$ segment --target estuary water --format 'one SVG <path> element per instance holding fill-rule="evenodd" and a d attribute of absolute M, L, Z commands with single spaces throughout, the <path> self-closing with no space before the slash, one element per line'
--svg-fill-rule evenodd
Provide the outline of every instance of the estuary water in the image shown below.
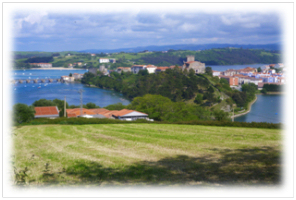
<path fill-rule="evenodd" d="M 248 114 L 235 118 L 234 121 L 247 122 L 259 122 L 280 123 L 284 123 L 284 114 L 283 103 L 285 96 L 286 95 L 257 95 L 257 100 L 252 106 L 251 110 Z"/>
<path fill-rule="evenodd" d="M 80 105 L 80 94 L 77 92 L 81 89 L 84 90 L 82 97 L 84 104 L 91 102 L 101 107 L 104 107 L 111 104 L 120 103 L 126 105 L 130 103 L 130 101 L 124 98 L 122 94 L 111 90 L 106 90 L 98 88 L 93 87 L 89 87 L 79 83 L 60 83 L 56 82 L 50 83 L 22 83 L 12 84 L 13 104 L 20 103 L 31 105 L 35 101 L 41 99 L 49 99 L 47 100 L 59 99 L 63 100 L 66 95 L 66 100 L 69 105 Z M 68 75 L 71 73 L 78 73 L 83 74 L 88 70 L 80 70 L 74 69 L 72 70 L 16 70 L 12 71 L 11 79 L 30 79 L 59 78 L 64 75 Z"/>

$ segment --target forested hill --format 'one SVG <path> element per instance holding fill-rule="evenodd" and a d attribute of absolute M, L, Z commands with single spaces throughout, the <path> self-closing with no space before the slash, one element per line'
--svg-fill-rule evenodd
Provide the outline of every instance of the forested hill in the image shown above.
<path fill-rule="evenodd" d="M 281 62 L 281 54 L 277 51 L 270 51 L 249 49 L 229 48 L 223 48 L 221 49 L 215 49 L 199 51 L 177 51 L 171 50 L 166 53 L 159 52 L 143 55 L 139 59 L 135 60 L 139 63 L 150 64 L 159 65 L 157 66 L 164 65 L 171 65 L 175 64 L 182 65 L 185 60 L 187 55 L 194 55 L 195 59 L 208 65 L 227 65 L 244 64 L 267 63 L 277 63 Z"/>
<path fill-rule="evenodd" d="M 281 62 L 281 53 L 278 51 L 270 51 L 259 49 L 226 48 L 220 48 L 218 49 L 202 50 L 198 51 L 186 50 L 179 50 L 157 51 L 152 52 L 146 51 L 135 53 L 131 53 L 121 52 L 109 54 L 102 53 L 93 55 L 92 57 L 90 53 L 69 52 L 14 52 L 14 68 L 28 68 L 30 67 L 28 63 L 35 62 L 48 62 L 52 63 L 53 67 L 68 67 L 68 64 L 73 63 L 81 62 L 85 63 L 84 68 L 94 67 L 98 67 L 102 64 L 99 63 L 99 58 L 104 57 L 115 58 L 117 63 L 107 63 L 110 65 L 110 69 L 114 69 L 118 67 L 130 67 L 135 64 L 152 64 L 158 66 L 182 65 L 188 55 L 194 55 L 196 60 L 205 63 L 208 65 L 219 65 L 254 64 L 269 64 Z"/>

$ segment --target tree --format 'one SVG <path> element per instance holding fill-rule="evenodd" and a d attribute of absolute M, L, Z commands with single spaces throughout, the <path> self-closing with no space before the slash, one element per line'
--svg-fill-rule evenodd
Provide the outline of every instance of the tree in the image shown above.
<path fill-rule="evenodd" d="M 141 69 L 138 73 L 139 76 L 145 76 L 149 74 L 148 70 L 146 69 L 142 70 Z"/>
<path fill-rule="evenodd" d="M 96 108 L 96 104 L 94 103 L 89 102 L 89 103 L 86 104 L 86 108 L 91 109 Z"/>
<path fill-rule="evenodd" d="M 214 93 L 214 88 L 211 86 L 208 86 L 210 87 L 206 90 L 210 93 Z"/>
<path fill-rule="evenodd" d="M 264 87 L 261 91 L 261 93 L 266 94 L 267 94 L 267 91 Z"/>
<path fill-rule="evenodd" d="M 72 73 L 71 74 L 70 72 L 69 77 L 72 77 Z"/>
<path fill-rule="evenodd" d="M 212 76 L 212 68 L 210 67 L 206 67 L 205 72 L 207 75 Z"/>
<path fill-rule="evenodd" d="M 34 118 L 34 115 L 35 111 L 32 107 L 25 104 L 18 103 L 13 106 L 13 120 L 15 123 L 19 123 L 19 124 L 24 122 L 28 122 Z"/>
<path fill-rule="evenodd" d="M 193 103 L 200 104 L 203 102 L 203 95 L 201 94 L 197 94 L 195 100 L 193 101 L 195 102 Z"/>
<path fill-rule="evenodd" d="M 59 112 L 59 116 L 62 117 L 64 116 L 64 111 L 65 113 L 64 108 L 64 102 L 65 104 L 64 100 L 56 99 L 55 99 L 52 101 L 54 105 L 58 107 Z M 67 102 L 66 104 L 66 108 L 69 108 L 69 106 Z"/>
<path fill-rule="evenodd" d="M 229 119 L 228 116 L 229 116 L 228 113 L 221 110 L 216 110 L 215 112 L 214 110 L 214 115 L 216 120 L 220 121 L 224 121 Z"/>
<path fill-rule="evenodd" d="M 107 110 L 121 110 L 126 108 L 126 106 L 125 106 L 121 103 L 115 103 L 117 104 L 112 104 L 105 107 Z"/>
<path fill-rule="evenodd" d="M 41 100 L 37 100 L 31 105 L 35 107 L 52 106 L 56 106 L 55 105 L 51 100 L 43 99 L 39 99 Z"/>
<path fill-rule="evenodd" d="M 262 71 L 261 67 L 258 67 L 257 70 L 257 72 L 262 72 Z"/>

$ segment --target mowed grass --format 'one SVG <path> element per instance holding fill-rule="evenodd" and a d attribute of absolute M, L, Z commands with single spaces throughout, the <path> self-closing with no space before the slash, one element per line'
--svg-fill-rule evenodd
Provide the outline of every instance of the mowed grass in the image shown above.
<path fill-rule="evenodd" d="M 101 125 L 53 125 L 25 126 L 15 129 L 13 136 L 14 148 L 12 152 L 14 170 L 13 177 L 15 184 L 24 185 L 145 185 L 203 185 L 207 186 L 237 184 L 243 185 L 264 184 L 272 185 L 280 183 L 281 130 L 271 129 L 240 128 L 190 125 L 137 124 L 136 124 L 105 124 Z"/>

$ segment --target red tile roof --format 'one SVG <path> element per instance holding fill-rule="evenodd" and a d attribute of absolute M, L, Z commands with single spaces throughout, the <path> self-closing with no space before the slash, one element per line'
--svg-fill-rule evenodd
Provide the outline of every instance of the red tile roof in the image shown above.
<path fill-rule="evenodd" d="M 164 70 L 169 69 L 169 67 L 157 67 L 156 70 L 166 71 Z"/>
<path fill-rule="evenodd" d="M 49 106 L 47 107 L 37 107 L 33 108 L 35 109 L 35 116 L 46 115 L 59 115 L 59 112 L 56 106 Z"/>
<path fill-rule="evenodd" d="M 80 115 L 81 114 L 80 112 L 80 108 L 75 108 L 73 109 L 66 109 L 67 115 L 69 117 L 76 117 Z M 96 115 L 96 113 L 88 109 L 83 108 L 82 110 L 82 114 L 85 115 L 85 114 L 88 115 Z"/>

